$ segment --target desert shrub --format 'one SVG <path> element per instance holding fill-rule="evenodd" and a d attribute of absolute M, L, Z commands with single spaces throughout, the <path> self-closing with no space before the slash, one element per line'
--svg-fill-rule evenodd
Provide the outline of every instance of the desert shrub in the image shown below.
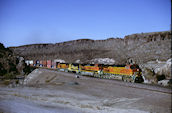
<path fill-rule="evenodd" d="M 15 64 L 14 64 L 10 62 L 9 64 L 10 68 L 9 67 L 9 72 L 12 72 L 16 74 L 18 73 L 18 71 Z"/>
<path fill-rule="evenodd" d="M 0 62 L 0 76 L 2 76 L 7 73 L 7 72 L 6 68 L 5 70 L 2 64 Z"/>
<path fill-rule="evenodd" d="M 0 52 L 0 58 L 3 58 L 3 56 Z"/>
<path fill-rule="evenodd" d="M 4 49 L 9 52 L 10 55 L 12 52 L 13 51 L 8 48 L 6 48 Z"/>
<path fill-rule="evenodd" d="M 15 74 L 12 72 L 8 73 L 7 73 L 4 75 L 5 79 L 12 79 L 16 78 L 16 74 Z"/>
<path fill-rule="evenodd" d="M 19 84 L 19 80 L 14 81 L 17 83 L 15 84 Z"/>
<path fill-rule="evenodd" d="M 25 66 L 23 70 L 25 74 L 29 74 L 30 73 L 35 69 L 36 69 L 36 67 L 32 67 L 28 65 L 25 63 Z"/>
<path fill-rule="evenodd" d="M 1 42 L 0 44 L 0 48 L 1 50 L 5 50 L 5 48 L 3 44 Z"/>
<path fill-rule="evenodd" d="M 10 80 L 4 80 L 3 84 L 5 85 L 9 85 L 10 84 Z"/>
<path fill-rule="evenodd" d="M 16 64 L 19 64 L 19 58 L 16 58 Z"/>
<path fill-rule="evenodd" d="M 165 75 L 157 75 L 156 77 L 158 81 L 163 80 L 165 79 Z"/>

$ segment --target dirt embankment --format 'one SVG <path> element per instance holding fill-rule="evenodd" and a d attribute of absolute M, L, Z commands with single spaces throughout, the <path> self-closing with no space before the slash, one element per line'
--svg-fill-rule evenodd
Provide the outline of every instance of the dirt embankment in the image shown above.
<path fill-rule="evenodd" d="M 25 87 L 19 87 L 15 89 L 6 89 L 4 88 L 0 90 L 0 99 L 7 104 L 4 105 L 0 100 L 0 105 L 3 105 L 3 111 L 6 107 L 4 106 L 8 104 L 7 108 L 11 107 L 10 108 L 17 112 L 17 111 L 22 110 L 26 110 L 30 109 L 30 111 L 35 112 L 32 110 L 37 110 L 44 112 L 48 109 L 49 111 L 56 112 L 60 111 L 62 107 L 62 109 L 68 109 L 62 112 L 69 113 L 70 109 L 72 112 L 76 111 L 79 113 L 115 113 L 113 112 L 131 113 L 135 112 L 142 113 L 158 112 L 167 113 L 171 113 L 171 93 L 167 93 L 172 90 L 168 89 L 154 86 L 149 86 L 142 84 L 136 84 L 121 82 L 121 81 L 101 79 L 88 77 L 80 76 L 80 78 L 76 78 L 75 74 L 55 71 L 44 69 L 36 69 L 30 74 L 28 76 L 25 80 Z M 22 108 L 23 109 L 19 109 L 12 107 L 11 103 L 15 104 L 16 102 L 18 105 L 18 100 L 19 98 Z M 60 110 L 56 107 L 59 106 Z M 11 101 L 12 98 L 15 101 Z"/>

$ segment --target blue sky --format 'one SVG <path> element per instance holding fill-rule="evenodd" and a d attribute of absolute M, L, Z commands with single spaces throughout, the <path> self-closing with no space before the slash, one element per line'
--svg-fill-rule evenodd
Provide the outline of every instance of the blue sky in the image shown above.
<path fill-rule="evenodd" d="M 106 39 L 110 37 L 118 37 L 122 38 L 126 35 L 129 35 L 134 33 L 164 31 L 170 30 L 171 18 L 171 0 L 0 0 L 0 42 L 4 44 L 6 47 L 37 43 L 56 43 L 66 41 L 86 38 L 91 39 L 97 40 Z"/>

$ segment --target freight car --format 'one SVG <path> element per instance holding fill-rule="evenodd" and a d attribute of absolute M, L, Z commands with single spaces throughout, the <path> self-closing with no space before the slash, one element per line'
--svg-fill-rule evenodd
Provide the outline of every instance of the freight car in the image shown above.
<path fill-rule="evenodd" d="M 43 61 L 41 59 L 40 62 L 39 67 L 43 67 Z"/>
<path fill-rule="evenodd" d="M 42 63 L 43 67 L 47 67 L 47 61 L 45 60 L 42 61 L 43 65 Z"/>
<path fill-rule="evenodd" d="M 52 68 L 52 61 L 51 60 L 47 60 L 47 68 Z"/>
<path fill-rule="evenodd" d="M 55 69 L 57 68 L 57 67 L 56 63 L 58 62 L 52 61 L 52 66 L 51 67 Z"/>

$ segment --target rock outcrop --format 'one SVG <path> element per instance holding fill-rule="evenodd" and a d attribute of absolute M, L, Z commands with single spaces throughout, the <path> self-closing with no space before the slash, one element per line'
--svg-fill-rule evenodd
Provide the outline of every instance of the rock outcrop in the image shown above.
<path fill-rule="evenodd" d="M 164 65 L 160 67 L 155 69 L 155 74 L 158 75 L 163 75 L 167 78 L 165 79 L 170 79 L 171 77 L 171 63 L 172 59 L 171 59 L 167 60 L 167 61 Z"/>
<path fill-rule="evenodd" d="M 166 84 L 166 86 L 169 80 L 169 84 L 172 84 L 170 81 L 172 81 L 169 79 L 172 79 L 171 70 L 171 59 L 168 59 L 166 62 L 162 61 L 157 61 L 159 60 L 153 61 L 152 61 L 145 63 L 141 65 L 142 71 L 142 73 L 145 78 L 145 82 L 147 83 L 151 83 L 158 84 L 156 83 L 162 84 Z M 159 83 L 158 81 L 164 80 L 165 78 L 166 80 Z"/>
<path fill-rule="evenodd" d="M 146 63 L 150 61 L 156 61 L 157 59 L 161 61 L 165 61 L 169 59 L 171 54 L 171 32 L 167 31 L 165 32 L 159 32 L 147 33 L 135 34 L 126 36 L 123 38 L 110 38 L 106 40 L 97 40 L 83 39 L 53 44 L 37 44 L 27 45 L 16 47 L 10 47 L 10 49 L 12 49 L 16 55 L 22 56 L 26 59 L 40 60 L 57 59 L 61 59 L 67 62 L 75 62 L 76 60 L 80 60 L 80 62 L 84 62 L 89 61 L 93 59 L 100 58 L 108 58 L 113 59 L 115 60 L 115 64 L 124 64 L 126 63 L 128 59 L 132 59 L 135 63 L 140 64 Z"/>

